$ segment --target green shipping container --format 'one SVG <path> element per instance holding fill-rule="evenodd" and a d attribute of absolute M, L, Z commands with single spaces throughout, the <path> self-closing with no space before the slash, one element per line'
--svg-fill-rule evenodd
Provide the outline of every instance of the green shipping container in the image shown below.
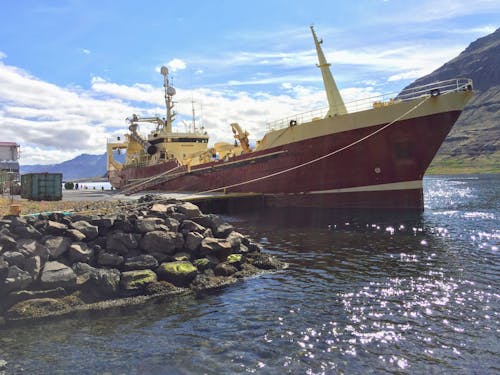
<path fill-rule="evenodd" d="M 44 200 L 49 201 L 62 200 L 62 173 L 31 173 L 29 174 L 25 174 L 21 176 L 21 197 L 29 200 L 40 201 Z"/>

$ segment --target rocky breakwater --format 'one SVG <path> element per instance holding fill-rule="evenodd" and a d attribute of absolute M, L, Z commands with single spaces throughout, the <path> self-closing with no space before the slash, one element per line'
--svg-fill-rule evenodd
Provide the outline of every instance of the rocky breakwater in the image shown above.
<path fill-rule="evenodd" d="M 27 217 L 7 216 L 0 219 L 0 323 L 23 321 L 69 314 L 77 312 L 141 303 L 152 298 L 180 293 L 200 292 L 220 287 L 237 280 L 267 270 L 282 269 L 285 265 L 275 258 L 261 251 L 260 245 L 236 231 L 218 216 L 203 213 L 193 204 L 176 200 L 160 201 L 151 196 L 144 196 L 135 204 L 116 204 L 113 214 L 101 215 L 78 214 L 66 215 L 57 213 Z"/>

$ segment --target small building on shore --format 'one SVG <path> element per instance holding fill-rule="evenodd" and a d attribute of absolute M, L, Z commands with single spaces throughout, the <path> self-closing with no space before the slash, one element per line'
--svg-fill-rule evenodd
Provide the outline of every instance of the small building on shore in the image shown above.
<path fill-rule="evenodd" d="M 16 187 L 19 183 L 19 161 L 20 147 L 17 143 L 13 142 L 0 142 L 0 193 L 8 193 L 12 191 L 12 187 L 15 183 Z"/>

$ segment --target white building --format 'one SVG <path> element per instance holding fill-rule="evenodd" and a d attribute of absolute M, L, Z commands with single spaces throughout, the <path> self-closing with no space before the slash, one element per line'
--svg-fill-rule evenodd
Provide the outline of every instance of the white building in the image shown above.
<path fill-rule="evenodd" d="M 8 171 L 19 172 L 19 161 L 18 163 L 19 155 L 19 145 L 14 142 L 0 142 L 0 170 Z"/>
<path fill-rule="evenodd" d="M 19 145 L 14 142 L 0 142 L 0 194 L 4 193 L 6 189 L 11 190 L 11 186 L 13 181 L 19 181 Z"/>

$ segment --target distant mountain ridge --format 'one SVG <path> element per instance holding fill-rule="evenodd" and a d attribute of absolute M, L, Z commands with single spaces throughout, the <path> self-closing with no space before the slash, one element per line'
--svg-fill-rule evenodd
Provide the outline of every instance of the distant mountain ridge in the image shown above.
<path fill-rule="evenodd" d="M 81 154 L 73 159 L 62 162 L 58 164 L 44 165 L 20 165 L 20 174 L 33 173 L 41 173 L 45 172 L 52 173 L 63 173 L 63 181 L 68 181 L 80 179 L 97 177 L 102 178 L 107 174 L 106 153 L 99 155 Z"/>
<path fill-rule="evenodd" d="M 436 156 L 430 168 L 430 172 L 440 173 L 479 172 L 500 172 L 500 28 L 494 32 L 473 42 L 458 56 L 431 73 L 414 81 L 408 88 L 438 81 L 461 77 L 472 79 L 475 94 L 467 105 Z"/>

